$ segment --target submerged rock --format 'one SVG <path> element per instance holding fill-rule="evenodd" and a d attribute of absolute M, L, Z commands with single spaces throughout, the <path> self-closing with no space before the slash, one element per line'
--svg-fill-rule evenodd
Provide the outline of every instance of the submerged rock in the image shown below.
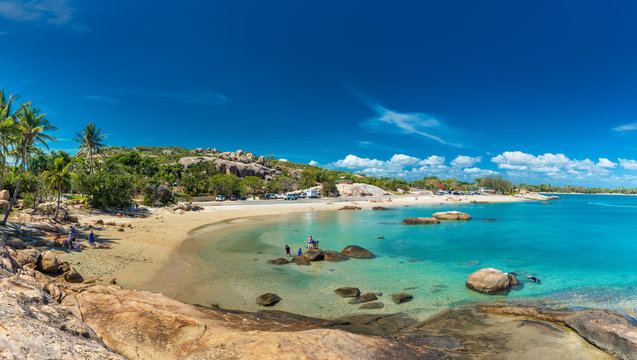
<path fill-rule="evenodd" d="M 411 225 L 426 224 L 438 224 L 441 222 L 437 219 L 432 217 L 431 218 L 425 217 L 410 217 L 412 218 L 407 218 L 402 221 L 403 224 Z"/>
<path fill-rule="evenodd" d="M 333 291 L 339 296 L 345 298 L 353 297 L 357 297 L 360 295 L 360 291 L 358 288 L 352 287 L 342 287 L 335 290 Z"/>
<path fill-rule="evenodd" d="M 376 294 L 374 293 L 366 293 L 354 298 L 347 303 L 352 304 L 359 304 L 377 300 L 378 298 Z"/>
<path fill-rule="evenodd" d="M 284 258 L 279 258 L 272 260 L 268 260 L 267 263 L 271 264 L 280 265 L 284 264 L 288 264 L 290 262 L 286 259 Z"/>
<path fill-rule="evenodd" d="M 382 206 L 375 206 L 371 208 L 373 209 L 371 210 L 378 210 L 385 211 L 383 210 L 388 210 L 390 209 Z"/>
<path fill-rule="evenodd" d="M 379 309 L 384 308 L 384 304 L 381 302 L 370 302 L 372 303 L 367 303 L 360 306 L 359 309 Z"/>
<path fill-rule="evenodd" d="M 366 259 L 370 259 L 375 257 L 373 253 L 359 246 L 355 245 L 350 245 L 340 252 L 342 253 L 343 255 L 354 258 Z"/>
<path fill-rule="evenodd" d="M 303 265 L 307 266 L 311 265 L 311 262 L 304 257 L 302 256 L 295 256 L 294 258 L 293 256 L 292 262 L 296 263 L 298 265 Z"/>
<path fill-rule="evenodd" d="M 278 295 L 271 293 L 268 293 L 258 296 L 255 302 L 259 305 L 264 306 L 273 306 L 279 302 L 281 301 L 281 299 Z"/>
<path fill-rule="evenodd" d="M 438 212 L 433 214 L 432 217 L 442 220 L 471 220 L 472 218 L 469 214 L 457 211 L 448 211 L 446 212 Z"/>
<path fill-rule="evenodd" d="M 411 301 L 413 298 L 414 297 L 410 294 L 406 293 L 398 293 L 396 294 L 392 294 L 392 300 L 393 300 L 395 304 L 400 304 Z"/>
<path fill-rule="evenodd" d="M 501 271 L 493 268 L 483 268 L 469 275 L 466 281 L 466 287 L 482 293 L 489 294 L 505 293 L 509 291 L 510 287 L 510 282 L 508 276 Z"/>
<path fill-rule="evenodd" d="M 361 207 L 353 205 L 347 205 L 340 208 L 338 209 L 341 210 L 360 210 L 361 208 Z"/>

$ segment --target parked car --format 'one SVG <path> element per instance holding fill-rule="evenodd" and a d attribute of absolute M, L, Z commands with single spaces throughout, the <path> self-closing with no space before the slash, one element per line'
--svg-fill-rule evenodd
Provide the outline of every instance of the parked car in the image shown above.
<path fill-rule="evenodd" d="M 285 200 L 297 200 L 297 197 L 295 195 L 291 194 L 286 194 L 288 195 L 284 195 L 283 198 Z"/>
<path fill-rule="evenodd" d="M 231 196 L 230 200 L 233 201 L 239 200 L 238 199 L 236 195 L 231 195 Z"/>
<path fill-rule="evenodd" d="M 242 194 L 240 197 L 240 200 L 246 200 L 246 196 Z"/>
<path fill-rule="evenodd" d="M 216 195 L 215 200 L 216 201 L 224 201 L 226 200 L 225 196 L 221 195 Z"/>
<path fill-rule="evenodd" d="M 263 194 L 259 196 L 259 199 L 262 200 L 269 200 L 270 198 L 268 194 Z"/>

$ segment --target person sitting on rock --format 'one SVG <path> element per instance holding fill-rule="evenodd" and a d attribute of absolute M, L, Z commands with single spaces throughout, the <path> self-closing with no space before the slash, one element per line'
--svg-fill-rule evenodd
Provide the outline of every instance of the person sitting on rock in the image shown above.
<path fill-rule="evenodd" d="M 303 254 L 302 250 L 300 247 L 297 253 L 297 256 L 302 256 Z"/>
<path fill-rule="evenodd" d="M 528 279 L 532 282 L 536 283 L 540 283 L 540 279 L 536 277 L 528 275 L 526 275 Z"/>

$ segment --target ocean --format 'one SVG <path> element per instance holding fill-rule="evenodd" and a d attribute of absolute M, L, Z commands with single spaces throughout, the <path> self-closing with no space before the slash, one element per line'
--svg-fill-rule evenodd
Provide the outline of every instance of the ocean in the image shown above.
<path fill-rule="evenodd" d="M 551 201 L 552 205 L 530 202 L 478 204 L 448 204 L 396 207 L 386 211 L 364 210 L 298 213 L 272 218 L 245 219 L 214 225 L 190 239 L 182 248 L 179 255 L 190 265 L 171 286 L 169 295 L 182 301 L 251 311 L 263 309 L 254 303 L 258 295 L 269 292 L 278 294 L 283 300 L 272 309 L 325 318 L 370 312 L 379 313 L 404 312 L 422 319 L 451 307 L 478 301 L 498 300 L 511 301 L 540 300 L 554 305 L 575 308 L 607 308 L 635 317 L 637 306 L 637 197 L 605 195 L 561 195 L 561 199 Z M 319 240 L 321 248 L 340 251 L 348 245 L 360 245 L 376 254 L 375 259 L 351 259 L 341 263 L 315 262 L 310 266 L 266 264 L 267 260 L 285 256 L 284 247 L 287 243 L 295 253 L 299 248 L 307 249 L 304 242 L 310 235 Z M 506 295 L 488 296 L 465 288 L 466 276 L 483 267 L 492 267 L 507 272 L 518 272 L 522 287 Z M 378 298 L 386 307 L 374 310 L 362 310 L 334 294 L 332 290 L 344 286 L 358 287 L 363 292 L 383 293 Z M 400 223 L 405 217 L 430 216 L 435 212 L 450 210 L 466 211 L 474 218 L 469 221 L 445 221 L 436 225 L 404 225 Z M 392 302 L 391 293 L 407 292 L 415 296 L 411 302 L 397 305 Z M 525 275 L 541 278 L 540 284 L 528 282 Z"/>

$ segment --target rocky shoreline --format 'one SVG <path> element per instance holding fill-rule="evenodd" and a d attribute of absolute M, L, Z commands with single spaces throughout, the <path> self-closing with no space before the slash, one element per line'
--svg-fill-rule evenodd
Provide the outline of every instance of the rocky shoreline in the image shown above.
<path fill-rule="evenodd" d="M 0 356 L 11 358 L 47 359 L 52 358 L 114 359 L 183 358 L 238 359 L 295 359 L 299 358 L 322 359 L 496 359 L 500 358 L 533 359 L 556 359 L 577 357 L 591 359 L 625 359 L 637 359 L 637 327 L 634 320 L 610 311 L 592 310 L 571 311 L 544 309 L 536 304 L 519 306 L 500 304 L 477 305 L 448 310 L 421 322 L 402 314 L 384 315 L 358 315 L 329 320 L 307 317 L 276 311 L 251 313 L 181 303 L 161 295 L 143 291 L 125 290 L 117 286 L 101 286 L 64 281 L 61 275 L 53 276 L 38 271 L 36 266 L 22 265 L 15 259 L 23 250 L 16 250 L 1 243 L 0 248 L 0 289 L 2 305 L 0 314 Z"/>

